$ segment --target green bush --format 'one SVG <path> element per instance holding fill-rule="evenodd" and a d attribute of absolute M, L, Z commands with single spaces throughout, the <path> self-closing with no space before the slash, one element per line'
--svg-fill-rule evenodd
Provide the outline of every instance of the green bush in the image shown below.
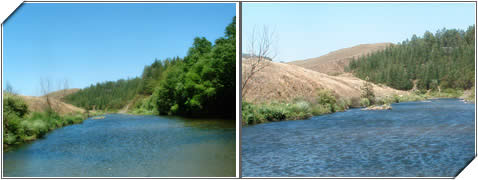
<path fill-rule="evenodd" d="M 259 106 L 258 113 L 259 113 L 263 115 L 264 119 L 260 119 L 262 120 L 269 121 L 281 121 L 286 119 L 287 115 L 287 111 L 280 105 L 268 105 L 270 106 L 265 105 L 260 107 Z"/>
<path fill-rule="evenodd" d="M 12 94 L 8 93 L 4 93 L 3 104 L 4 108 L 3 110 L 4 114 L 12 114 L 12 113 L 21 118 L 23 118 L 29 111 L 28 112 L 28 107 L 27 105 L 22 98 Z"/>
<path fill-rule="evenodd" d="M 396 103 L 399 103 L 400 101 L 400 97 L 397 95 L 395 93 L 392 97 L 392 101 Z"/>
<path fill-rule="evenodd" d="M 367 98 L 361 98 L 360 103 L 361 106 L 366 107 L 370 106 L 371 105 L 369 99 Z"/>
<path fill-rule="evenodd" d="M 331 113 L 331 111 L 329 105 L 328 105 L 317 104 L 313 106 L 311 114 L 312 113 L 314 115 L 319 115 Z"/>
<path fill-rule="evenodd" d="M 335 105 L 335 111 L 344 111 L 348 109 L 351 103 L 351 100 L 349 100 L 339 99 Z"/>
<path fill-rule="evenodd" d="M 9 94 L 4 95 L 4 122 L 3 126 L 4 148 L 7 149 L 9 145 L 20 144 L 40 138 L 50 131 L 70 124 L 81 123 L 85 117 L 80 114 L 60 116 L 60 115 L 53 111 L 37 112 L 29 113 L 27 104 L 20 97 Z"/>
<path fill-rule="evenodd" d="M 4 141 L 4 144 L 14 144 L 17 140 L 17 136 L 15 134 L 8 132 L 10 133 L 4 133 L 3 137 Z"/>
<path fill-rule="evenodd" d="M 295 120 L 300 119 L 304 119 L 308 118 L 312 116 L 312 111 L 309 103 L 301 100 L 294 103 L 285 105 L 286 113 L 286 119 Z"/>
<path fill-rule="evenodd" d="M 253 104 L 246 102 L 242 102 L 242 121 L 241 119 L 243 125 L 264 123 L 265 122 L 291 120 L 306 119 L 314 115 L 320 115 L 337 111 L 343 111 L 347 109 L 351 103 L 351 100 L 346 100 L 342 99 L 336 100 L 335 96 L 329 91 L 324 90 L 320 90 L 318 94 L 317 100 L 312 103 L 299 98 L 290 103 L 279 102 L 259 104 Z"/>
<path fill-rule="evenodd" d="M 3 104 L 3 137 L 5 138 L 4 145 L 16 144 L 18 138 L 18 134 L 22 134 L 25 133 L 24 127 L 22 122 L 24 117 L 28 114 L 28 107 L 26 103 L 19 97 L 9 93 L 4 93 Z"/>
<path fill-rule="evenodd" d="M 335 104 L 336 102 L 336 98 L 332 93 L 331 91 L 325 90 L 319 90 L 318 93 L 318 104 L 323 104 L 321 105 L 328 104 Z"/>
<path fill-rule="evenodd" d="M 265 122 L 265 116 L 257 111 L 258 108 L 259 110 L 259 106 L 258 105 L 250 104 L 252 103 L 243 102 L 242 105 L 242 123 L 243 125 L 252 124 L 257 124 Z"/>

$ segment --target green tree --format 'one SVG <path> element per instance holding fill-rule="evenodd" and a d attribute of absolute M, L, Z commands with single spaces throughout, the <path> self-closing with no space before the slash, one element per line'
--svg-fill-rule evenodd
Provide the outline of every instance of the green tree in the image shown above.
<path fill-rule="evenodd" d="M 400 90 L 409 90 L 413 88 L 413 82 L 417 82 L 417 87 L 421 90 L 436 90 L 437 85 L 442 88 L 465 89 L 469 89 L 474 85 L 475 47 L 475 25 L 472 25 L 465 31 L 457 29 L 443 29 L 439 30 L 434 34 L 428 31 L 421 37 L 414 35 L 410 39 L 389 47 L 383 50 L 372 53 L 368 55 L 355 58 L 351 61 L 346 69 L 362 79 L 369 77 L 370 81 L 376 83 L 381 83 Z"/>
<path fill-rule="evenodd" d="M 361 91 L 361 98 L 368 99 L 368 101 L 370 104 L 374 104 L 375 102 L 375 96 L 372 83 L 369 82 L 369 78 L 367 77 L 366 77 L 364 82 L 362 86 L 360 87 Z"/>

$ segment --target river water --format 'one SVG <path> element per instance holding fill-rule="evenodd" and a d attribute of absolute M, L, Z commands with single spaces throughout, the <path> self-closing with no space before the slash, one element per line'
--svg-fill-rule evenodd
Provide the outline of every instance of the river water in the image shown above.
<path fill-rule="evenodd" d="M 235 122 L 228 120 L 182 119 L 184 118 L 153 116 L 139 116 L 119 114 L 110 114 L 104 119 L 95 120 L 91 119 L 86 120 L 81 124 L 67 126 L 53 131 L 44 138 L 22 146 L 17 149 L 4 153 L 4 161 L 3 176 L 18 176 L 53 177 L 57 176 L 70 177 L 82 176 L 105 177 L 113 176 L 120 177 L 161 177 L 222 176 L 235 176 Z"/>
<path fill-rule="evenodd" d="M 392 104 L 393 109 L 388 111 L 361 111 L 359 108 L 327 115 L 313 117 L 307 120 L 278 122 L 255 125 L 242 128 L 242 153 L 242 173 L 243 177 L 266 176 L 278 176 L 338 177 L 375 177 L 379 176 L 398 177 L 422 176 L 429 177 L 450 177 L 455 176 L 474 158 L 475 146 L 474 104 L 468 104 L 456 99 L 439 99 L 423 102 L 411 102 Z"/>

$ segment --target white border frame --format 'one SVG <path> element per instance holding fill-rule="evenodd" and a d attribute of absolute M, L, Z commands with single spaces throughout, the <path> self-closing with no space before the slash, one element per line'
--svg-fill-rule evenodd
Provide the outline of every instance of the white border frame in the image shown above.
<path fill-rule="evenodd" d="M 240 146 L 239 141 L 240 135 L 239 131 L 240 113 L 239 108 L 241 107 L 239 103 L 240 96 L 239 95 L 239 75 L 239 71 L 238 69 L 240 64 L 239 57 L 239 43 L 240 41 L 239 36 L 240 34 L 238 30 L 239 28 L 239 2 L 235 1 L 221 1 L 215 0 L 207 2 L 203 1 L 196 0 L 184 1 L 156 1 L 140 2 L 142 1 L 135 2 L 131 1 L 121 2 L 126 0 L 121 0 L 117 1 L 109 0 L 105 1 L 97 0 L 99 2 L 89 2 L 92 0 L 84 0 L 88 2 L 83 2 L 71 0 L 65 0 L 72 2 L 67 2 L 55 0 L 50 2 L 42 2 L 41 0 L 37 0 L 23 2 L 23 1 L 15 0 L 18 2 L 8 1 L 8 5 L 1 7 L 6 7 L 5 10 L 2 8 L 1 16 L 6 18 L 24 3 L 208 3 L 235 4 L 236 16 L 236 127 L 236 140 L 236 160 L 235 164 L 236 168 L 236 172 L 235 176 L 227 177 L 32 177 L 3 177 L 3 135 L 1 136 L 2 142 L 1 146 L 2 150 L 1 163 L 2 167 L 1 172 L 1 179 L 236 179 L 240 177 L 240 167 L 239 169 L 240 155 L 239 148 Z M 3 24 L 6 19 L 2 19 L 1 30 L 2 50 L 1 58 L 2 62 L 1 66 L 2 74 L 1 86 L 3 90 Z M 1 107 L 2 111 L 1 113 L 2 118 L 1 122 L 3 123 L 3 92 L 2 97 Z M 3 126 L 2 126 L 1 130 L 1 134 L 3 134 Z M 0 1 L 3 3 L 4 1 Z"/>
<path fill-rule="evenodd" d="M 242 18 L 240 14 L 239 4 L 243 2 L 248 3 L 260 2 L 265 3 L 290 3 L 293 1 L 275 0 L 243 0 L 245 1 L 238 0 L 234 1 L 228 0 L 210 0 L 206 2 L 198 0 L 174 1 L 164 1 L 171 3 L 202 3 L 227 2 L 236 3 L 236 87 L 239 87 L 240 75 L 239 70 L 240 72 L 240 43 L 242 40 L 240 25 Z M 242 126 L 240 118 L 241 114 L 240 107 L 240 89 L 236 88 L 236 141 L 236 174 L 235 178 L 242 178 L 241 174 L 240 159 L 240 131 Z M 0 0 L 0 19 L 2 23 L 2 43 L 2 63 L 1 67 L 2 71 L 2 90 L 3 88 L 3 21 L 24 1 L 20 0 Z M 39 0 L 31 0 L 27 3 L 163 3 L 158 1 L 145 0 L 141 2 L 141 0 L 85 0 L 89 2 L 83 2 L 72 0 L 64 0 L 60 2 L 55 2 L 59 0 L 45 0 L 49 2 L 46 2 Z M 478 160 L 474 159 L 457 177 L 430 177 L 434 179 L 478 179 Z M 302 0 L 302 2 L 309 3 L 318 3 L 322 2 L 335 3 L 406 3 L 404 2 L 414 3 L 411 1 L 396 0 L 391 2 L 389 1 L 372 0 L 364 2 L 359 0 L 333 1 L 324 1 Z M 374 177 L 362 177 L 358 178 L 350 177 L 314 177 L 320 179 L 403 179 L 431 179 L 427 177 Z M 476 8 L 477 4 L 476 0 L 472 1 L 460 1 L 438 0 L 423 0 L 419 3 L 445 3 L 468 2 L 475 2 L 475 27 L 477 22 L 476 13 Z M 477 121 L 476 102 L 475 105 L 475 158 L 477 155 Z M 477 81 L 478 83 L 476 70 L 477 68 L 476 60 L 477 56 L 477 33 L 475 29 L 475 85 Z M 292 177 L 272 177 L 267 178 L 255 178 L 258 179 L 306 179 L 308 178 Z M 122 177 L 103 178 L 85 177 L 83 179 L 117 179 Z M 171 177 L 170 177 L 164 179 L 184 179 L 189 177 L 179 177 L 177 178 Z M 202 177 L 197 179 L 219 178 L 221 177 Z M 23 179 L 21 178 L 14 178 L 6 177 L 9 179 Z M 1 104 L 3 110 L 3 95 Z M 75 177 L 72 179 L 82 179 L 82 178 Z M 139 179 L 152 179 L 150 178 L 136 178 Z M 3 166 L 3 153 L 1 158 Z M 2 180 L 3 178 L 3 167 L 2 168 Z M 3 152 L 3 142 L 2 144 L 2 154 Z M 477 90 L 475 86 L 475 95 Z M 2 114 L 2 123 L 3 121 L 3 112 Z M 49 177 L 42 177 L 41 179 L 47 178 Z M 63 177 L 64 180 L 69 177 Z M 29 178 L 32 179 L 38 179 L 40 178 Z M 3 135 L 3 127 L 1 131 Z M 477 99 L 475 96 L 475 103 Z M 243 179 L 250 179 L 246 177 Z"/>
<path fill-rule="evenodd" d="M 241 178 L 250 179 L 316 179 L 456 179 L 471 179 L 475 180 L 478 179 L 478 170 L 477 149 L 477 107 L 476 103 L 477 97 L 475 96 L 475 153 L 475 158 L 466 166 L 462 170 L 456 177 L 289 177 L 255 177 L 241 176 Z M 278 4 L 285 3 L 346 3 L 350 4 L 383 3 L 444 3 L 475 3 L 475 85 L 477 81 L 477 71 L 476 73 L 477 65 L 476 63 L 477 59 L 477 34 L 476 30 L 477 20 L 477 4 L 478 4 L 476 0 L 472 1 L 467 0 L 463 1 L 437 0 L 420 0 L 416 1 L 404 0 L 382 0 L 384 1 L 376 0 L 347 0 L 339 1 L 341 0 L 333 1 L 322 0 L 317 1 L 309 0 L 300 0 L 299 2 L 283 0 L 242 0 L 241 2 L 245 4 L 262 3 Z M 461 176 L 471 175 L 471 177 L 463 177 Z M 476 93 L 477 89 L 475 86 L 475 95 Z"/>

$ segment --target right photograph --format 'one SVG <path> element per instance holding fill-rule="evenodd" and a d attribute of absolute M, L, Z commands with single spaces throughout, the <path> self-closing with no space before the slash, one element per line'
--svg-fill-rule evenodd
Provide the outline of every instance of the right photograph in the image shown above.
<path fill-rule="evenodd" d="M 253 3 L 242 3 L 242 68 L 241 91 L 242 100 L 241 115 L 241 167 L 242 177 L 455 177 L 475 158 L 475 11 L 476 3 Z"/>

